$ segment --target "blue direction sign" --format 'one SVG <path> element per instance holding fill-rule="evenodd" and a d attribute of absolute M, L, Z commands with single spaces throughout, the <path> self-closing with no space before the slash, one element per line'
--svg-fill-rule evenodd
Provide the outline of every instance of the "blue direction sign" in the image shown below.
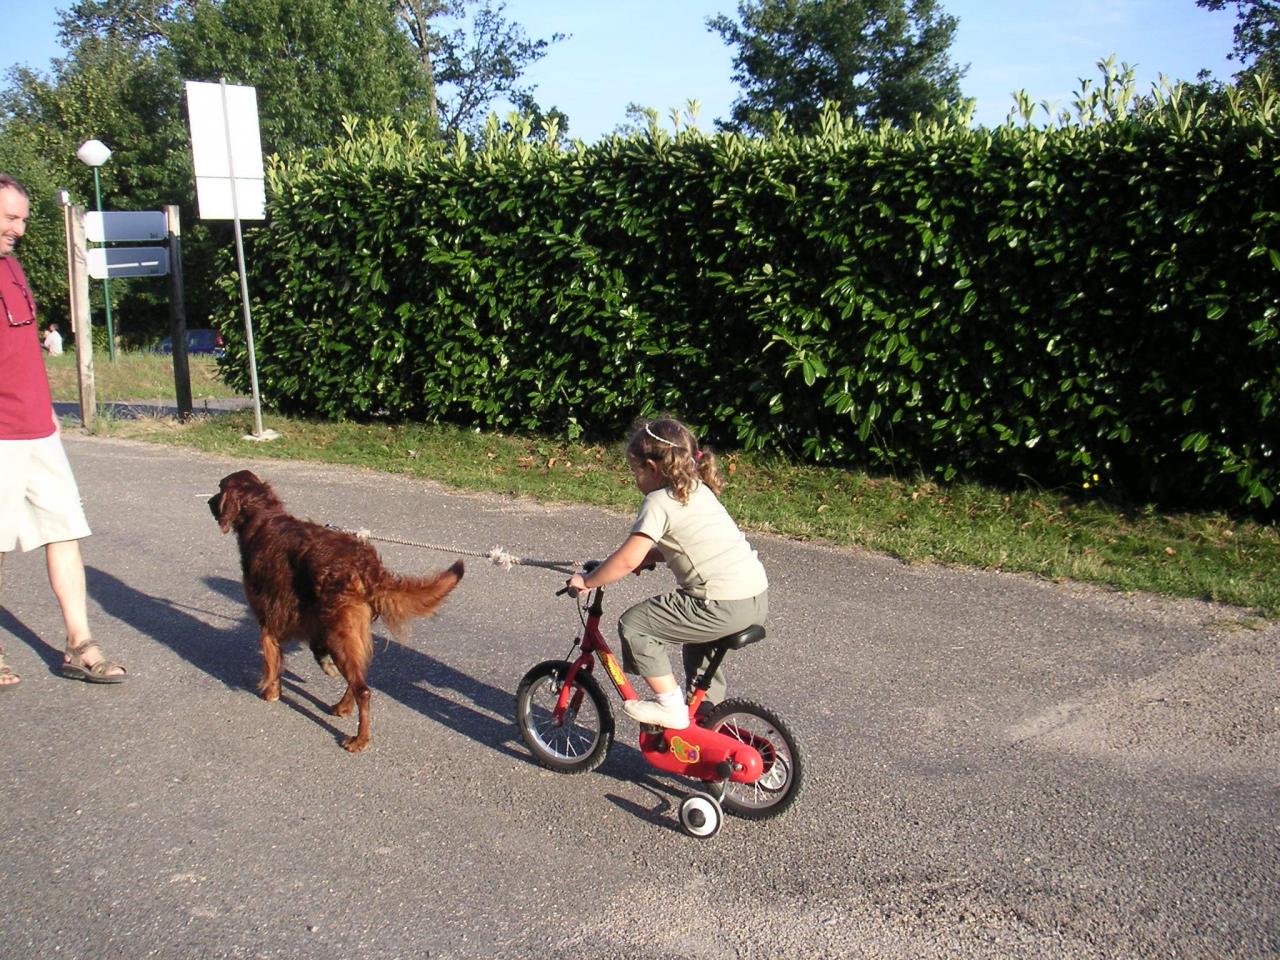
<path fill-rule="evenodd" d="M 123 247 L 107 248 L 103 247 L 87 250 L 86 259 L 89 276 L 95 279 L 121 278 L 166 275 L 169 271 L 169 250 L 164 247 Z"/>
<path fill-rule="evenodd" d="M 164 211 L 118 211 L 114 212 L 87 212 L 84 217 L 86 238 L 89 242 L 162 241 L 167 238 L 167 223 Z"/>

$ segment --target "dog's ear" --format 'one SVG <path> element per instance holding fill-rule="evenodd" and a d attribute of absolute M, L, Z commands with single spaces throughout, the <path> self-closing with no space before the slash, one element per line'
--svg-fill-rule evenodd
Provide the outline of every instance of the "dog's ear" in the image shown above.
<path fill-rule="evenodd" d="M 240 499 L 235 474 L 223 479 L 220 484 L 220 493 L 210 499 L 209 504 L 215 518 L 218 522 L 221 532 L 225 534 L 229 532 L 240 511 Z"/>
<path fill-rule="evenodd" d="M 207 502 L 209 508 L 215 520 L 221 525 L 221 509 L 222 493 L 217 493 L 210 497 Z"/>

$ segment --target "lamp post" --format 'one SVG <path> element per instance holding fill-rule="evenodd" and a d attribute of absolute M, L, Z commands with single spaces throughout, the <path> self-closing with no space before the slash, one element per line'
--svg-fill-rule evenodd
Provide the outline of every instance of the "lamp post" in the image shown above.
<path fill-rule="evenodd" d="M 77 151 L 77 157 L 93 170 L 98 213 L 102 216 L 102 207 L 99 168 L 110 159 L 112 152 L 107 146 L 97 139 L 90 139 L 81 145 Z M 103 280 L 106 316 L 109 358 L 114 363 L 115 355 L 113 321 L 108 278 L 105 274 Z"/>

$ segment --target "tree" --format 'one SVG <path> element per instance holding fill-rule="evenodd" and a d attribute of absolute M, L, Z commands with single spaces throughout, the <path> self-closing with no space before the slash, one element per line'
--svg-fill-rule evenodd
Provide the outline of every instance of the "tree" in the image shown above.
<path fill-rule="evenodd" d="M 196 220 L 183 80 L 228 81 L 256 86 L 264 150 L 286 154 L 300 148 L 326 145 L 341 134 L 342 114 L 374 119 L 392 116 L 428 122 L 435 117 L 433 67 L 456 94 L 449 93 L 449 123 L 468 123 L 500 91 L 539 115 L 531 96 L 517 84 L 521 69 L 541 56 L 549 41 L 531 41 L 488 0 L 75 0 L 60 16 L 60 38 L 68 56 L 54 61 L 47 75 L 26 69 L 12 70 L 0 98 L 0 167 L 26 183 L 32 192 L 32 231 L 22 250 L 43 314 L 52 320 L 66 304 L 62 231 L 52 188 L 69 189 L 76 203 L 93 203 L 93 173 L 76 159 L 75 150 L 85 139 L 99 138 L 115 152 L 102 174 L 104 206 L 117 210 L 147 210 L 178 202 L 184 224 L 184 270 L 191 326 L 204 325 L 218 266 L 216 253 L 227 248 L 228 225 Z M 110 284 L 121 330 L 137 343 L 159 334 L 167 324 L 167 302 L 157 285 L 141 279 Z M 436 30 L 438 19 L 460 15 L 475 4 L 481 5 L 471 33 L 480 39 L 468 47 L 467 32 Z M 92 284 L 90 297 L 101 298 L 101 284 Z"/>
<path fill-rule="evenodd" d="M 27 233 L 17 246 L 17 252 L 32 290 L 41 325 L 51 321 L 59 322 L 64 333 L 70 330 L 67 320 L 69 312 L 67 290 L 64 236 L 61 213 L 54 202 L 54 191 L 66 186 L 59 173 L 43 154 L 28 127 L 0 137 L 0 170 L 16 177 L 30 193 L 30 217 Z"/>
<path fill-rule="evenodd" d="M 1211 11 L 1220 11 L 1228 7 L 1235 7 L 1237 19 L 1233 32 L 1234 42 L 1232 58 L 1242 62 L 1242 73 L 1257 73 L 1268 72 L 1274 77 L 1280 77 L 1280 4 L 1274 0 L 1196 0 L 1198 6 Z"/>
<path fill-rule="evenodd" d="M 947 58 L 958 20 L 942 12 L 936 0 L 739 0 L 738 21 L 723 14 L 709 19 L 706 24 L 736 49 L 734 79 L 743 91 L 732 107 L 732 121 L 720 124 L 729 129 L 763 132 L 771 128 L 773 114 L 781 114 L 795 130 L 808 131 L 817 124 L 825 101 L 834 101 L 843 113 L 873 127 L 884 121 L 900 126 L 910 125 L 914 114 L 928 118 L 949 112 L 962 98 L 959 84 L 964 72 Z"/>
<path fill-rule="evenodd" d="M 439 128 L 447 134 L 460 129 L 475 133 L 491 103 L 504 96 L 518 109 L 538 119 L 556 117 L 561 134 L 568 128 L 567 116 L 554 107 L 545 111 L 536 103 L 531 89 L 518 83 L 527 68 L 542 58 L 551 44 L 566 37 L 558 32 L 547 39 L 531 40 L 520 25 L 506 19 L 504 0 L 399 0 L 395 0 L 396 11 L 418 52 L 420 66 L 429 88 L 428 96 L 437 107 Z M 474 11 L 468 28 L 460 24 L 470 6 Z M 442 25 L 448 19 L 458 24 L 451 29 Z"/>
<path fill-rule="evenodd" d="M 464 0 L 395 0 L 395 11 L 416 50 L 427 100 L 426 122 L 431 133 L 436 137 L 440 135 L 438 99 L 436 89 L 435 62 L 443 47 L 443 42 L 430 26 L 433 20 L 442 16 L 461 17 L 464 7 Z"/>
<path fill-rule="evenodd" d="M 125 42 L 137 48 L 153 48 L 163 42 L 180 0 L 79 0 L 72 8 L 61 15 L 59 37 L 64 49 L 72 50 L 88 36 Z"/>
<path fill-rule="evenodd" d="M 324 146 L 340 133 L 342 115 L 373 117 L 400 115 L 422 120 L 426 109 L 426 88 L 408 37 L 399 28 L 387 0 L 185 0 L 166 30 L 166 38 L 183 79 L 213 81 L 221 79 L 256 87 L 264 150 L 283 154 L 298 148 Z"/>
<path fill-rule="evenodd" d="M 70 31 L 64 19 L 62 35 L 72 55 L 53 61 L 49 77 L 24 68 L 11 73 L 9 87 L 0 99 L 0 149 L 9 171 L 23 180 L 32 194 L 32 231 L 24 243 L 24 263 L 31 258 L 38 266 L 29 276 L 44 314 L 62 320 L 66 313 L 65 255 L 61 214 L 53 203 L 53 188 L 68 190 L 74 203 L 94 207 L 94 182 L 91 170 L 76 159 L 77 146 L 94 137 L 108 144 L 116 153 L 102 171 L 104 205 L 109 209 L 154 209 L 190 194 L 190 157 L 184 119 L 174 93 L 180 86 L 171 59 L 140 47 L 137 37 L 112 30 L 99 34 Z M 168 317 L 164 299 L 153 284 L 141 281 L 112 284 L 113 305 L 132 300 L 129 309 L 121 312 L 119 330 L 141 339 Z M 90 299 L 100 304 L 102 285 L 90 284 Z"/>

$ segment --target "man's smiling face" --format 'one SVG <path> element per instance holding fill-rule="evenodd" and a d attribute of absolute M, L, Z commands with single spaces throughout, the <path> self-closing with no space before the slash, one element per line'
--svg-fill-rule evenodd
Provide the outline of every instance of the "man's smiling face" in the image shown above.
<path fill-rule="evenodd" d="M 29 201 L 20 191 L 12 187 L 0 188 L 0 256 L 7 256 L 13 253 L 18 240 L 24 235 L 29 215 Z"/>

